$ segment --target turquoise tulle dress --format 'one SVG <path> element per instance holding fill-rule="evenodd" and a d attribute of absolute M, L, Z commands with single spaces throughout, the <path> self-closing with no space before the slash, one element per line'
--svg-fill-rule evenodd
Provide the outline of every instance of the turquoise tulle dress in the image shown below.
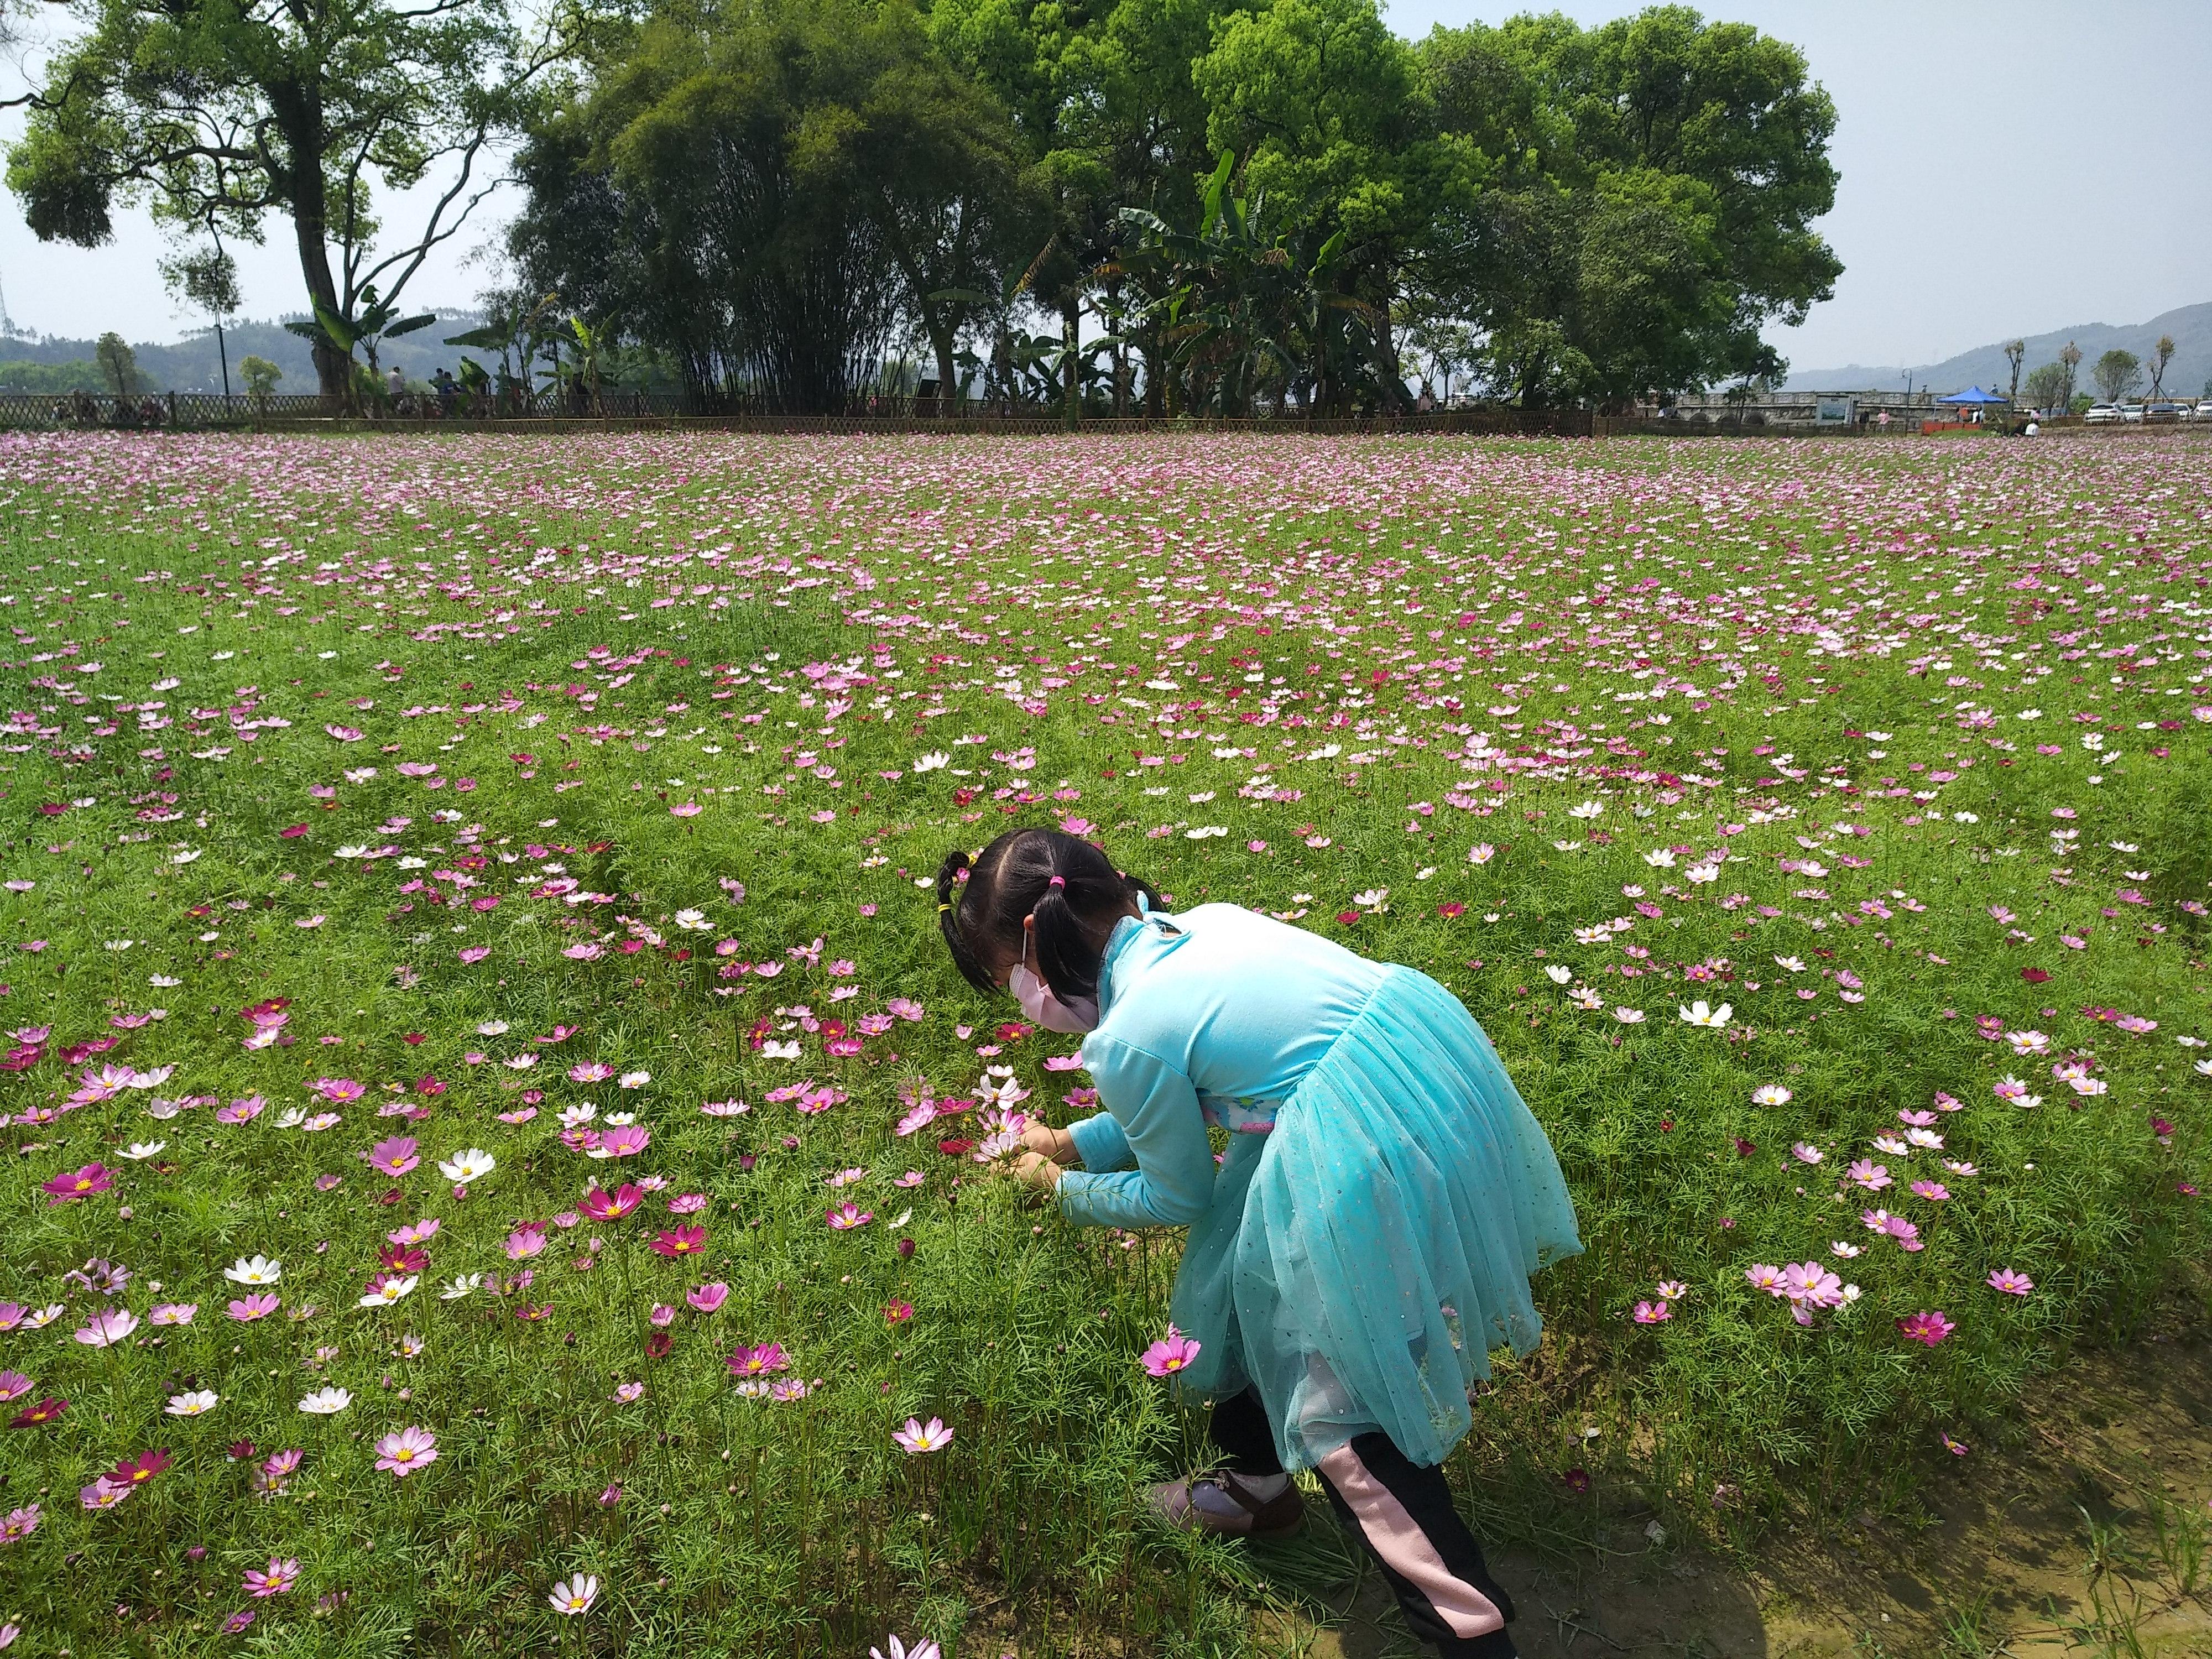
<path fill-rule="evenodd" d="M 1181 1380 L 1189 1391 L 1220 1396 L 1257 1387 L 1286 1468 L 1309 1468 L 1352 1437 L 1380 1429 L 1415 1463 L 1438 1464 L 1470 1427 L 1468 1389 L 1489 1373 L 1489 1348 L 1531 1349 L 1541 1334 L 1528 1279 L 1540 1267 L 1581 1251 L 1572 1206 L 1551 1147 L 1478 1024 L 1452 994 L 1423 973 L 1368 961 L 1326 939 L 1230 904 L 1122 921 L 1109 941 L 1100 988 L 1100 1022 L 1081 1049 L 1106 1111 L 1070 1127 L 1085 1169 L 1062 1176 L 1058 1200 L 1070 1218 L 1098 1225 L 1189 1225 L 1170 1318 L 1201 1347 Z M 1216 1168 L 1207 1126 L 1229 1131 L 1228 1152 Z"/>

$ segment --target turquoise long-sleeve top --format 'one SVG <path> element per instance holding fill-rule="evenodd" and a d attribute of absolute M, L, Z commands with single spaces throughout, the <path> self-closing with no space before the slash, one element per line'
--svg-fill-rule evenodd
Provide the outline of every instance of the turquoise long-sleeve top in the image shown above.
<path fill-rule="evenodd" d="M 1209 1118 L 1235 1132 L 1265 1133 L 1277 1103 L 1288 1097 L 1380 986 L 1387 969 L 1327 939 L 1235 905 L 1217 902 L 1173 915 L 1160 912 L 1119 921 L 1104 951 L 1098 994 L 1101 1018 L 1080 1048 L 1104 1110 L 1068 1128 L 1085 1170 L 1064 1173 L 1056 1189 L 1062 1212 L 1082 1224 L 1128 1227 L 1189 1224 L 1211 1205 L 1217 1170 L 1207 1133 Z"/>

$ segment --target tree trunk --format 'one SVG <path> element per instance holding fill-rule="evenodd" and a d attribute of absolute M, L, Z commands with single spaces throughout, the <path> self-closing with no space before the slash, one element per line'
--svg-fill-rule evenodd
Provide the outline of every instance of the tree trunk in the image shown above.
<path fill-rule="evenodd" d="M 1072 425 L 1079 419 L 1080 411 L 1080 366 L 1077 353 L 1079 343 L 1080 297 L 1072 290 L 1062 307 L 1063 377 L 1066 418 Z"/>
<path fill-rule="evenodd" d="M 955 332 L 950 324 L 933 321 L 930 330 L 931 343 L 937 360 L 939 380 L 938 398 L 939 413 L 948 413 L 953 406 L 952 400 L 955 391 Z"/>
<path fill-rule="evenodd" d="M 343 315 L 326 248 L 321 155 L 292 145 L 290 173 L 303 186 L 292 196 L 290 205 L 302 274 L 310 298 L 336 315 Z M 311 344 L 320 392 L 325 398 L 351 398 L 352 385 L 350 356 L 319 334 Z"/>
<path fill-rule="evenodd" d="M 1146 412 L 1150 418 L 1161 419 L 1165 412 L 1165 386 L 1158 344 L 1156 330 L 1147 329 L 1145 345 L 1140 349 L 1144 364 L 1146 381 L 1145 394 Z"/>

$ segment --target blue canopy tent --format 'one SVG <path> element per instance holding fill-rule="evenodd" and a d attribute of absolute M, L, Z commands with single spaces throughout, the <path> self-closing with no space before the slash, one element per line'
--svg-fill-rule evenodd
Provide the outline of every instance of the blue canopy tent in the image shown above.
<path fill-rule="evenodd" d="M 1966 391 L 1942 397 L 1934 400 L 1940 404 L 1956 406 L 2008 405 L 2011 400 L 2004 395 L 1986 392 L 1976 385 Z"/>

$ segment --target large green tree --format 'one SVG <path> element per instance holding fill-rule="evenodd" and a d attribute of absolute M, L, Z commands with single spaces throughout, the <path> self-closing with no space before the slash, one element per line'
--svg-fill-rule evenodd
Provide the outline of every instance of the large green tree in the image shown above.
<path fill-rule="evenodd" d="M 1796 49 L 1739 23 L 1708 23 L 1689 9 L 1669 5 L 1586 31 L 1557 14 L 1434 32 L 1419 47 L 1422 76 L 1443 131 L 1462 134 L 1496 166 L 1492 191 L 1468 219 L 1437 278 L 1490 333 L 1492 380 L 1528 402 L 1579 396 L 1615 399 L 1782 372 L 1784 364 L 1760 337 L 1769 323 L 1795 324 L 1830 293 L 1842 266 L 1812 224 L 1832 206 L 1837 176 L 1826 154 L 1836 112 Z"/>
<path fill-rule="evenodd" d="M 874 381 L 886 345 L 908 329 L 925 338 L 949 383 L 959 336 L 1041 235 L 1029 157 L 1002 103 L 933 50 L 919 15 L 895 0 L 737 0 L 737 3 L 668 6 L 605 49 L 569 99 L 538 126 L 520 161 L 532 198 L 513 239 L 529 276 L 586 317 L 668 351 L 702 397 L 750 396 L 797 410 L 842 409 Z"/>
<path fill-rule="evenodd" d="M 309 311 L 325 323 L 313 339 L 317 369 L 325 395 L 349 389 L 349 344 L 367 309 L 397 301 L 432 250 L 456 234 L 493 184 L 484 166 L 489 147 L 522 115 L 532 78 L 553 48 L 525 49 L 502 0 L 82 0 L 79 30 L 56 52 L 21 138 L 9 149 L 8 177 L 37 236 L 94 246 L 110 240 L 116 201 L 144 201 L 169 226 L 258 241 L 269 213 L 290 221 Z M 447 181 L 421 220 L 392 236 L 380 220 L 374 190 L 405 190 L 441 173 Z"/>

